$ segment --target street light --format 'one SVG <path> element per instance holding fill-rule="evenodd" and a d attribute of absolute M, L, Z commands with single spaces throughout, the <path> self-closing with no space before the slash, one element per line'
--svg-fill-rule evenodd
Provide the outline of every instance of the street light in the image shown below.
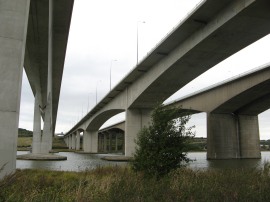
<path fill-rule="evenodd" d="M 111 60 L 110 67 L 110 92 L 111 90 L 111 74 L 112 62 L 116 61 L 118 60 Z"/>
<path fill-rule="evenodd" d="M 97 87 L 99 82 L 101 82 L 101 80 L 98 80 L 96 84 L 96 106 L 97 104 Z"/>
<path fill-rule="evenodd" d="M 137 21 L 137 66 L 138 64 L 138 55 L 139 41 L 139 37 L 138 39 L 139 35 L 139 23 L 145 23 L 145 21 Z"/>

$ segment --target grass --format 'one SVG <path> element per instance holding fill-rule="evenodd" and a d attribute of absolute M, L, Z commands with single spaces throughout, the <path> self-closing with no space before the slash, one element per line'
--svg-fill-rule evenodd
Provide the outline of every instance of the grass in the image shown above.
<path fill-rule="evenodd" d="M 23 148 L 30 147 L 32 144 L 32 137 L 18 137 L 18 141 L 17 146 L 19 148 L 25 147 Z"/>
<path fill-rule="evenodd" d="M 18 137 L 17 150 L 29 150 L 29 146 L 30 148 L 32 144 L 32 137 Z M 53 140 L 53 149 L 57 150 L 58 151 L 69 151 L 68 148 L 65 143 L 63 138 L 61 137 L 54 137 Z"/>
<path fill-rule="evenodd" d="M 269 165 L 266 165 L 264 169 L 260 170 L 251 169 L 223 170 L 213 170 L 205 171 L 182 168 L 171 173 L 167 176 L 159 180 L 145 178 L 142 173 L 136 173 L 127 167 L 109 167 L 81 172 L 48 171 L 40 170 L 17 170 L 15 174 L 7 177 L 0 182 L 0 201 L 84 201 L 165 201 L 270 201 L 270 173 Z"/>

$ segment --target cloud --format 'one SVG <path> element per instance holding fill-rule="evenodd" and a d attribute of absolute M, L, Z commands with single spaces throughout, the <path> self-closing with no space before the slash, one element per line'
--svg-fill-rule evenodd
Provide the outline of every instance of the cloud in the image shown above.
<path fill-rule="evenodd" d="M 200 0 L 138 0 L 134 1 L 118 0 L 101 0 L 97 1 L 81 0 L 75 0 L 71 26 L 68 43 L 59 104 L 56 132 L 66 132 L 89 110 L 96 104 L 96 99 L 99 100 L 109 91 L 110 85 L 110 66 L 111 68 L 112 87 L 115 85 L 136 65 L 137 29 L 138 24 L 139 60 L 143 59 L 159 42 L 165 36 L 187 15 Z M 250 46 L 209 70 L 191 82 L 167 99 L 172 100 L 213 84 L 220 81 L 239 74 L 269 61 L 270 43 L 270 37 L 267 36 Z M 33 96 L 25 77 L 23 83 L 21 107 L 20 120 L 20 127 L 32 129 L 33 105 Z M 201 136 L 206 133 L 205 124 L 205 115 L 195 115 L 194 122 L 200 132 L 196 133 Z M 266 123 L 265 119 L 262 120 L 262 128 L 267 128 L 261 133 L 266 134 L 269 129 Z M 115 118 L 114 122 L 124 118 L 123 114 Z M 144 20 L 147 23 L 137 23 Z M 270 117 L 268 112 L 265 117 Z M 111 63 L 116 58 L 116 62 Z"/>

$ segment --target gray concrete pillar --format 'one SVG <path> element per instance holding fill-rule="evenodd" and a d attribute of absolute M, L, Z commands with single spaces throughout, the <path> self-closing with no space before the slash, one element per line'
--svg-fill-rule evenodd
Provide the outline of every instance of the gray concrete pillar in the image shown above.
<path fill-rule="evenodd" d="M 68 143 L 69 149 L 72 149 L 72 135 L 71 133 L 68 137 L 68 139 L 69 145 Z"/>
<path fill-rule="evenodd" d="M 50 95 L 49 93 L 48 98 L 45 111 L 44 125 L 43 132 L 41 139 L 41 144 L 40 153 L 46 154 L 50 152 L 52 149 L 53 132 L 52 129 L 52 104 L 51 93 Z"/>
<path fill-rule="evenodd" d="M 107 152 L 107 134 L 108 133 L 104 132 L 104 146 L 103 144 L 104 147 L 103 148 L 104 152 Z"/>
<path fill-rule="evenodd" d="M 143 127 L 143 126 L 147 126 L 150 123 L 151 119 L 151 111 L 153 110 L 147 109 L 127 109 L 126 112 L 125 132 L 125 156 L 133 156 L 133 155 L 135 151 L 135 139 L 136 139 L 139 132 Z"/>
<path fill-rule="evenodd" d="M 41 139 L 41 153 L 45 153 L 43 154 L 49 153 L 52 149 L 52 145 L 54 129 L 52 125 L 52 71 L 53 51 L 53 44 L 52 46 L 53 41 L 52 37 L 53 29 L 53 22 L 52 24 L 53 18 L 53 1 L 51 0 L 49 2 L 49 20 L 48 41 L 48 64 L 47 85 L 47 101 L 46 105 L 45 114 L 44 124 L 43 133 Z"/>
<path fill-rule="evenodd" d="M 78 130 L 76 133 L 76 150 L 80 150 L 80 133 Z"/>
<path fill-rule="evenodd" d="M 66 135 L 64 138 L 65 143 L 67 146 L 68 148 L 68 139 Z"/>
<path fill-rule="evenodd" d="M 94 153 L 98 153 L 98 131 L 93 131 L 89 132 L 91 133 L 91 152 Z"/>
<path fill-rule="evenodd" d="M 84 136 L 84 152 L 95 153 L 99 152 L 98 151 L 98 131 L 85 131 Z"/>
<path fill-rule="evenodd" d="M 30 0 L 9 0 L 7 1 L 0 1 L 0 9 L 1 7 L 0 16 L 0 65 L 0 169 L 3 169 L 0 173 L 0 179 L 4 177 L 5 175 L 10 174 L 16 170 L 16 157 L 17 147 L 18 127 L 20 106 L 22 75 L 24 59 L 25 48 L 29 8 Z"/>
<path fill-rule="evenodd" d="M 91 139 L 90 132 L 88 131 L 84 131 L 83 138 L 83 148 L 84 152 L 91 152 Z"/>
<path fill-rule="evenodd" d="M 33 134 L 32 149 L 32 153 L 36 154 L 41 153 L 41 116 L 39 104 L 40 96 L 39 98 L 39 93 L 36 93 L 34 107 L 34 115 Z"/>
<path fill-rule="evenodd" d="M 115 136 L 115 152 L 119 151 L 118 150 L 118 133 L 116 133 Z"/>
<path fill-rule="evenodd" d="M 239 122 L 238 126 L 239 130 L 240 144 L 240 150 L 241 158 L 261 158 L 260 145 L 259 127 L 258 116 L 239 115 L 238 118 Z"/>
<path fill-rule="evenodd" d="M 208 113 L 207 116 L 207 159 L 225 159 L 240 158 L 239 141 L 237 130 L 237 120 L 235 116 L 231 114 L 216 114 Z"/>
<path fill-rule="evenodd" d="M 72 135 L 72 144 L 71 148 L 74 149 L 76 149 L 76 133 L 72 133 L 71 137 Z"/>

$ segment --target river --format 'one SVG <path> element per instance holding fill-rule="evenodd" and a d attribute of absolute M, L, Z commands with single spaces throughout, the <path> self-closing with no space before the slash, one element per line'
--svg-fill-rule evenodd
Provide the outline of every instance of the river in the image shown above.
<path fill-rule="evenodd" d="M 63 161 L 41 161 L 21 160 L 17 160 L 16 165 L 18 169 L 26 169 L 30 168 L 41 169 L 57 170 L 68 171 L 83 171 L 88 169 L 92 169 L 103 166 L 112 165 L 116 165 L 121 166 L 126 165 L 126 162 L 111 162 L 99 159 L 104 156 L 108 156 L 108 154 L 83 154 L 71 152 L 61 152 L 57 154 L 60 155 L 67 156 L 67 160 Z M 206 160 L 206 152 L 192 152 L 188 153 L 188 157 L 194 160 L 188 164 L 188 168 L 189 167 L 193 169 L 205 169 L 240 168 L 249 167 L 251 168 L 262 167 L 266 161 L 270 161 L 270 151 L 261 152 L 263 158 L 259 159 L 248 159 L 226 160 Z M 17 153 L 18 155 L 22 154 L 26 154 L 27 152 L 18 151 Z"/>

